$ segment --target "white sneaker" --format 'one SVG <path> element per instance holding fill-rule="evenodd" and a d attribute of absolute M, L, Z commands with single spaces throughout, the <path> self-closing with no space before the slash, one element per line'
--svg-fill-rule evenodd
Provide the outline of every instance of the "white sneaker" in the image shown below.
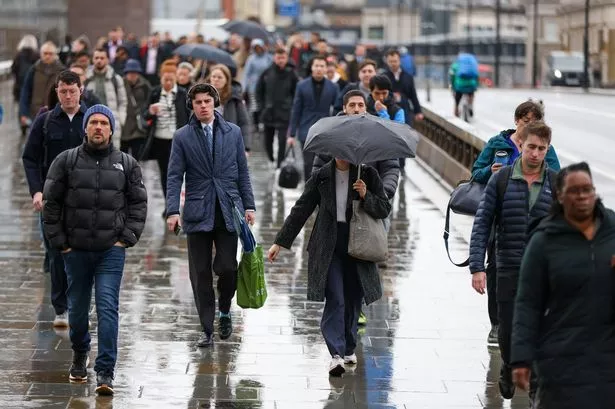
<path fill-rule="evenodd" d="M 352 353 L 354 354 L 348 356 L 344 356 L 344 363 L 347 365 L 356 365 L 357 363 L 357 359 L 356 354 Z"/>
<path fill-rule="evenodd" d="M 329 375 L 335 377 L 340 377 L 345 371 L 344 365 L 344 361 L 339 355 L 335 355 L 332 359 L 330 364 L 329 371 Z"/>
<path fill-rule="evenodd" d="M 69 325 L 68 316 L 67 311 L 63 313 L 58 315 L 57 314 L 53 322 L 53 326 L 56 327 L 68 327 Z"/>

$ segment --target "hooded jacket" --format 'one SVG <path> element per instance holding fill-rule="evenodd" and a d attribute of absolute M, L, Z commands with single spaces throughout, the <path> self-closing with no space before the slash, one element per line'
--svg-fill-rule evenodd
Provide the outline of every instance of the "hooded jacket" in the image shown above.
<path fill-rule="evenodd" d="M 600 223 L 593 239 L 589 240 L 561 216 L 549 216 L 540 223 L 533 233 L 526 249 L 520 271 L 519 288 L 515 306 L 512 337 L 512 365 L 519 367 L 536 365 L 539 375 L 539 396 L 542 409 L 611 409 L 615 400 L 615 272 L 613 262 L 615 251 L 615 213 L 598 203 L 597 212 Z"/>
<path fill-rule="evenodd" d="M 499 150 L 507 151 L 511 160 L 515 149 L 507 142 L 516 131 L 513 129 L 503 131 L 489 140 L 474 163 L 472 170 L 472 178 L 478 183 L 483 184 L 487 183 L 492 174 L 491 169 L 495 159 L 495 153 Z M 545 160 L 551 170 L 560 171 L 560 164 L 553 145 L 550 145 L 546 155 Z M 508 163 L 511 165 L 512 161 Z"/>
<path fill-rule="evenodd" d="M 250 118 L 242 96 L 242 85 L 236 81 L 232 81 L 232 89 L 231 96 L 227 102 L 223 105 L 222 110 L 223 118 L 227 121 L 236 125 L 240 128 L 244 143 L 244 147 L 246 151 L 250 151 L 251 147 L 251 133 Z"/>

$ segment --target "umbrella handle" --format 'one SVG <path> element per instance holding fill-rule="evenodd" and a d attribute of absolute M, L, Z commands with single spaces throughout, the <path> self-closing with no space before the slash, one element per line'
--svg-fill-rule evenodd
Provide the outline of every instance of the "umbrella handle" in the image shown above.
<path fill-rule="evenodd" d="M 361 178 L 361 164 L 359 164 L 358 169 L 357 180 L 360 180 Z"/>

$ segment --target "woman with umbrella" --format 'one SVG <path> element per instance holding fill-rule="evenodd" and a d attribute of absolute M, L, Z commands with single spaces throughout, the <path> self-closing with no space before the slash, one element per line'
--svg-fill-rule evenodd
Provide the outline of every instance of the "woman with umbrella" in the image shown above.
<path fill-rule="evenodd" d="M 391 207 L 378 172 L 368 165 L 354 165 L 402 157 L 414 157 L 419 135 L 405 124 L 399 124 L 364 114 L 323 118 L 311 127 L 304 146 L 304 150 L 334 158 L 321 168 L 308 179 L 303 193 L 292 209 L 268 254 L 272 262 L 278 257 L 281 247 L 289 249 L 302 228 L 317 206 L 319 210 L 307 248 L 308 254 L 308 300 L 320 302 L 326 300 L 320 328 L 332 358 L 329 372 L 331 376 L 339 376 L 345 371 L 344 364 L 353 365 L 358 362 L 354 352 L 357 336 L 357 321 L 363 300 L 368 305 L 378 300 L 383 293 L 376 263 L 369 257 L 359 260 L 349 255 L 350 231 L 356 232 L 358 215 L 364 216 L 377 230 L 380 225 L 385 241 L 384 224 L 377 223 L 389 215 Z M 377 236 L 368 230 L 364 235 L 353 236 L 353 244 L 364 243 Z M 386 243 L 371 243 L 366 247 L 379 248 L 385 251 Z M 356 257 L 364 256 L 355 252 Z"/>
<path fill-rule="evenodd" d="M 294 240 L 318 205 L 317 218 L 307 247 L 308 255 L 308 300 L 319 302 L 326 300 L 321 323 L 321 330 L 332 358 L 329 370 L 330 376 L 341 376 L 345 371 L 344 365 L 356 365 L 357 358 L 354 352 L 357 342 L 357 321 L 363 300 L 368 304 L 377 301 L 383 294 L 376 263 L 357 260 L 348 255 L 349 227 L 353 200 L 360 200 L 363 210 L 376 220 L 388 217 L 391 207 L 378 174 L 374 168 L 365 165 L 361 166 L 362 179 L 357 179 L 359 168 L 342 159 L 332 159 L 306 182 L 304 191 L 292 209 L 268 254 L 268 259 L 272 262 L 276 260 L 282 247 L 290 250 Z"/>
<path fill-rule="evenodd" d="M 532 366 L 536 368 L 538 376 L 538 406 L 542 409 L 605 409 L 613 407 L 615 399 L 615 213 L 604 206 L 596 194 L 589 166 L 585 162 L 563 168 L 557 178 L 557 200 L 553 206 L 553 215 L 542 221 L 535 230 L 525 250 L 521 267 L 515 306 L 512 339 L 512 353 L 513 376 L 517 387 L 528 389 Z"/>

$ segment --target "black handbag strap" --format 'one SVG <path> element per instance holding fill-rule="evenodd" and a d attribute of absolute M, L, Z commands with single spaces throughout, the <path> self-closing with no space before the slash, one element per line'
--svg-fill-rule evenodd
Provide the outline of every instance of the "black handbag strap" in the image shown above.
<path fill-rule="evenodd" d="M 465 267 L 469 266 L 469 256 L 464 262 L 460 263 L 455 263 L 452 259 L 450 253 L 448 240 L 450 235 L 450 215 L 451 211 L 450 207 L 450 203 L 448 204 L 445 219 L 444 234 L 443 236 L 447 255 L 452 264 L 458 267 Z"/>
<path fill-rule="evenodd" d="M 289 155 L 292 155 L 292 158 L 295 159 L 296 159 L 295 153 L 294 146 L 290 145 L 287 145 L 285 156 L 284 160 L 288 159 Z"/>

